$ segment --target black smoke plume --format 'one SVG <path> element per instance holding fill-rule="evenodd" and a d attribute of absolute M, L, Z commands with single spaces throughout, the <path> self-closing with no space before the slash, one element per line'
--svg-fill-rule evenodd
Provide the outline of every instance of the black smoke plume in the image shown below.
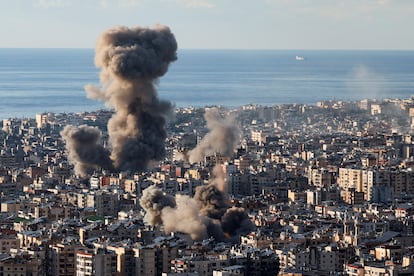
<path fill-rule="evenodd" d="M 242 208 L 236 207 L 232 207 L 228 209 L 227 208 L 226 212 L 221 219 L 222 230 L 230 236 L 235 236 L 240 235 L 244 233 L 248 233 L 254 229 L 255 227 L 253 223 L 248 216 L 247 212 Z"/>
<path fill-rule="evenodd" d="M 68 159 L 74 166 L 75 173 L 81 176 L 86 176 L 99 167 L 110 170 L 112 167 L 112 162 L 109 157 L 109 151 L 102 146 L 99 142 L 101 137 L 101 134 L 98 128 L 85 125 L 78 127 L 68 125 L 62 130 L 61 135 L 63 139 L 66 143 L 66 147 L 68 151 Z"/>
<path fill-rule="evenodd" d="M 152 28 L 133 27 L 135 28 L 119 27 L 108 30 L 101 35 L 97 44 L 95 58 L 95 65 L 101 69 L 100 77 L 101 87 L 89 85 L 85 87 L 89 97 L 105 101 L 107 106 L 114 108 L 115 112 L 108 124 L 109 143 L 111 150 L 110 157 L 116 170 L 127 171 L 142 171 L 147 168 L 150 162 L 154 160 L 161 160 L 165 155 L 164 141 L 167 135 L 165 128 L 166 118 L 173 112 L 172 103 L 158 99 L 155 83 L 159 77 L 163 76 L 167 71 L 169 64 L 177 59 L 176 53 L 177 45 L 175 38 L 168 27 L 159 25 Z M 73 148 L 68 148 L 68 151 L 77 150 Z M 75 162 L 83 162 L 82 159 Z"/>
<path fill-rule="evenodd" d="M 204 215 L 211 218 L 215 219 L 219 219 L 223 216 L 226 211 L 230 206 L 230 203 L 227 194 L 227 185 L 225 185 L 224 174 L 220 166 L 216 165 L 213 169 L 213 177 L 212 177 L 209 185 L 197 186 L 195 193 L 194 198 L 200 205 L 200 212 Z"/>

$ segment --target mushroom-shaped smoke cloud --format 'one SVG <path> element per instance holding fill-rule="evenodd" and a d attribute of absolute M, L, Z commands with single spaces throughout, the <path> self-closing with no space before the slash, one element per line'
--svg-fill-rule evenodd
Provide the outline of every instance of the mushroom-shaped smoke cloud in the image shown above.
<path fill-rule="evenodd" d="M 165 74 L 170 63 L 176 60 L 177 43 L 173 35 L 168 27 L 159 25 L 152 28 L 137 27 L 133 28 L 119 27 L 108 30 L 101 35 L 96 48 L 95 63 L 97 67 L 101 68 L 100 78 L 102 87 L 87 85 L 85 88 L 90 98 L 102 100 L 116 111 L 108 123 L 108 132 L 111 152 L 110 156 L 104 149 L 100 155 L 108 154 L 104 159 L 112 159 L 112 167 L 117 170 L 143 171 L 152 160 L 161 160 L 165 155 L 164 141 L 166 137 L 165 125 L 166 119 L 172 112 L 172 106 L 170 102 L 159 100 L 157 94 L 154 83 L 157 79 Z M 66 143 L 73 145 L 67 147 L 72 162 L 81 164 L 85 163 L 81 154 L 73 155 L 72 151 L 78 152 L 77 146 L 81 147 L 83 143 L 72 143 L 70 135 L 65 137 Z M 84 174 L 84 171 L 76 169 L 77 174 Z M 91 166 L 101 166 L 99 161 Z M 71 131 L 76 132 L 72 126 Z M 81 131 L 86 132 L 86 127 Z"/>

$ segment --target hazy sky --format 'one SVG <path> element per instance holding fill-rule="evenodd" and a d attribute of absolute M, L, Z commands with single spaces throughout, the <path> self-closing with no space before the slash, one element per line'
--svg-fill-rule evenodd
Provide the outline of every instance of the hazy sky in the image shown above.
<path fill-rule="evenodd" d="M 93 48 L 100 33 L 106 29 L 117 25 L 136 26 L 151 26 L 158 23 L 169 26 L 175 35 L 180 48 L 285 49 L 405 49 L 414 50 L 414 37 L 412 29 L 414 25 L 414 0 L 228 0 L 0 0 L 0 47 L 34 47 Z"/>

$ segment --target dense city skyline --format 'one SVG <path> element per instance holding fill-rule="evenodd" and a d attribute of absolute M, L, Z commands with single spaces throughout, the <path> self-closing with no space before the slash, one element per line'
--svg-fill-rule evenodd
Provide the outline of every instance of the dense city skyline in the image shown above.
<path fill-rule="evenodd" d="M 77 177 L 60 132 L 68 125 L 93 125 L 102 132 L 103 144 L 108 144 L 107 124 L 114 112 L 104 110 L 74 114 L 41 113 L 34 118 L 13 118 L 0 121 L 0 183 L 1 201 L 0 271 L 18 271 L 26 275 L 158 275 L 174 276 L 180 273 L 223 276 L 236 275 L 252 276 L 331 275 L 412 275 L 414 271 L 413 257 L 414 231 L 414 133 L 414 98 L 378 101 L 364 100 L 356 102 L 322 101 L 313 106 L 297 104 L 266 106 L 246 105 L 236 109 L 217 108 L 213 114 L 211 108 L 177 108 L 175 114 L 176 120 L 167 125 L 166 158 L 144 172 L 111 173 L 97 168 L 89 177 Z M 218 133 L 230 124 L 226 118 L 234 118 L 242 135 L 231 154 L 217 145 Z M 202 146 L 205 156 L 195 163 L 191 162 L 192 151 Z"/>

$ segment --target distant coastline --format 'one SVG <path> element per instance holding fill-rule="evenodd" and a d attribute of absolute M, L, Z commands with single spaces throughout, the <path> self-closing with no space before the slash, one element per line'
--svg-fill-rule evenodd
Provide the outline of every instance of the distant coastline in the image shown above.
<path fill-rule="evenodd" d="M 390 50 L 229 50 L 184 49 L 178 51 L 178 60 L 171 65 L 167 74 L 158 80 L 157 88 L 160 98 L 173 102 L 177 107 L 193 106 L 197 107 L 213 105 L 236 107 L 248 104 L 270 105 L 279 104 L 315 104 L 319 101 L 330 100 L 356 101 L 366 98 L 409 98 L 414 92 L 414 51 Z M 87 99 L 83 86 L 90 83 L 99 84 L 99 71 L 94 65 L 94 49 L 73 48 L 67 49 L 60 48 L 40 49 L 18 48 L 0 48 L 0 119 L 12 117 L 34 117 L 36 113 L 48 112 L 65 113 L 98 110 L 105 108 L 103 103 Z M 306 62 L 296 62 L 295 57 L 298 53 L 306 58 Z"/>

